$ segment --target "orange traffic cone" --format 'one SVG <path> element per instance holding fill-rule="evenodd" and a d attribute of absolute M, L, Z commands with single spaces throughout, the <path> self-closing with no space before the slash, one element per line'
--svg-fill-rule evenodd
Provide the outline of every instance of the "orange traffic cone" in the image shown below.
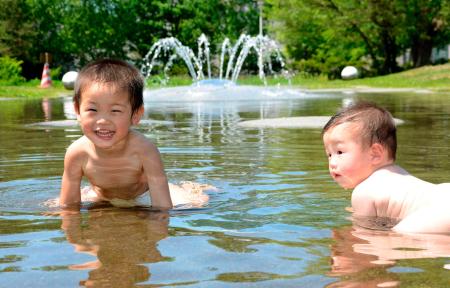
<path fill-rule="evenodd" d="M 40 87 L 43 88 L 47 88 L 51 86 L 52 84 L 50 73 L 50 70 L 48 62 L 47 61 L 44 65 L 44 67 L 41 80 Z"/>

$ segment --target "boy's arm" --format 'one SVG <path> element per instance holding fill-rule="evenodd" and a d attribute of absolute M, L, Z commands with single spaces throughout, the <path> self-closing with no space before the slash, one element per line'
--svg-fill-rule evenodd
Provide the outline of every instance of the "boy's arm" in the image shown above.
<path fill-rule="evenodd" d="M 142 152 L 144 154 L 142 158 L 144 170 L 147 178 L 152 205 L 152 207 L 166 209 L 171 209 L 173 206 L 169 191 L 168 181 L 165 173 L 164 168 L 159 151 L 155 145 L 150 142 L 149 141 L 145 147 Z"/>
<path fill-rule="evenodd" d="M 361 183 L 353 190 L 351 200 L 353 213 L 356 215 L 365 216 L 377 216 L 377 212 L 375 199 L 373 193 L 368 189 L 367 185 L 363 185 L 366 183 Z"/>
<path fill-rule="evenodd" d="M 60 206 L 64 208 L 68 207 L 72 207 L 80 204 L 81 202 L 80 186 L 82 177 L 82 163 L 83 159 L 82 155 L 74 142 L 67 150 L 64 161 L 64 170 L 62 178 L 62 182 L 60 194 Z"/>

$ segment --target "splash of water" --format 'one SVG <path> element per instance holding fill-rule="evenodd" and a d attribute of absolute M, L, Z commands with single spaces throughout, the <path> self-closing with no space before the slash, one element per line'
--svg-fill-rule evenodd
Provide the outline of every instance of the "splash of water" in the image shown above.
<path fill-rule="evenodd" d="M 273 70 L 272 63 L 273 59 L 277 61 L 281 67 L 281 74 L 284 76 L 290 75 L 285 68 L 285 64 L 278 45 L 274 40 L 265 35 L 251 36 L 242 33 L 236 42 L 233 46 L 228 38 L 224 39 L 221 46 L 219 73 L 218 80 L 229 80 L 235 83 L 239 76 L 243 65 L 249 54 L 253 52 L 257 55 L 258 59 L 257 63 L 259 71 L 259 78 L 266 84 L 266 71 L 270 74 L 275 74 Z M 144 58 L 144 63 L 141 70 L 145 78 L 150 76 L 154 67 L 158 65 L 164 65 L 164 77 L 166 82 L 169 78 L 168 73 L 172 66 L 175 59 L 180 58 L 183 60 L 194 82 L 206 79 L 213 80 L 211 72 L 210 44 L 206 36 L 203 33 L 198 39 L 197 56 L 192 49 L 184 45 L 177 39 L 173 37 L 165 38 L 161 39 L 154 43 Z M 207 74 L 207 78 L 205 76 L 204 69 L 206 64 Z M 169 59 L 164 63 L 161 59 Z M 225 65 L 226 69 L 224 74 Z"/>
<path fill-rule="evenodd" d="M 160 55 L 170 55 L 169 59 L 165 65 L 163 70 L 166 77 L 168 80 L 168 76 L 167 74 L 173 64 L 173 62 L 177 57 L 181 57 L 184 61 L 192 78 L 198 80 L 203 79 L 203 74 L 202 67 L 194 53 L 189 47 L 185 46 L 177 39 L 173 37 L 167 37 L 159 40 L 153 44 L 149 51 L 144 58 L 144 64 L 141 69 L 141 71 L 145 77 L 149 77 L 151 73 L 154 66 L 158 64 L 158 59 Z M 198 67 L 195 69 L 194 65 Z"/>

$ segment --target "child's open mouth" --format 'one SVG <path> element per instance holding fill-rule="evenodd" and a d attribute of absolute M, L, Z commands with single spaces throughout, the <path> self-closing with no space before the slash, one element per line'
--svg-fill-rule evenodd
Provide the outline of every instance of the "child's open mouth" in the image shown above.
<path fill-rule="evenodd" d="M 114 131 L 108 130 L 96 130 L 95 133 L 98 137 L 105 139 L 111 139 L 115 133 Z"/>
<path fill-rule="evenodd" d="M 340 177 L 341 175 L 336 173 L 332 173 L 331 175 L 333 179 L 336 179 Z"/>

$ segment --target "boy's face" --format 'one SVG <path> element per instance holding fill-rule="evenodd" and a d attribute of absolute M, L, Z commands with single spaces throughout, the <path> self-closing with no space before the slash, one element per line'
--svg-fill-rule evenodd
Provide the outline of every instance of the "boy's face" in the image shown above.
<path fill-rule="evenodd" d="M 132 115 L 132 109 L 129 100 L 129 96 L 127 92 L 106 84 L 93 82 L 82 92 L 79 110 L 77 116 L 84 134 L 87 137 L 93 142 L 95 146 L 102 148 L 110 148 L 114 147 L 118 144 L 123 143 L 127 138 L 130 126 L 138 124 L 144 108 L 142 108 Z"/>
<path fill-rule="evenodd" d="M 360 128 L 358 124 L 346 122 L 330 128 L 323 136 L 323 140 L 329 163 L 329 170 L 332 177 L 340 186 L 346 189 L 352 189 L 367 178 L 373 171 L 370 148 L 365 146 L 361 138 Z"/>

